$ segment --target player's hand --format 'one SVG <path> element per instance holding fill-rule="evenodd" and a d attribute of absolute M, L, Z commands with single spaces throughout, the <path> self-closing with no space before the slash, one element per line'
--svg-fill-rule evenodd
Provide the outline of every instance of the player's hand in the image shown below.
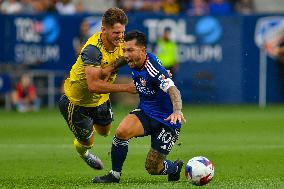
<path fill-rule="evenodd" d="M 168 121 L 172 124 L 176 124 L 178 120 L 179 123 L 185 122 L 183 123 L 186 123 L 186 120 L 182 112 L 180 111 L 176 111 L 174 112 L 167 118 L 163 120 Z"/>
<path fill-rule="evenodd" d="M 133 82 L 132 82 L 128 84 L 127 92 L 134 94 L 138 93 L 137 92 L 136 88 Z"/>

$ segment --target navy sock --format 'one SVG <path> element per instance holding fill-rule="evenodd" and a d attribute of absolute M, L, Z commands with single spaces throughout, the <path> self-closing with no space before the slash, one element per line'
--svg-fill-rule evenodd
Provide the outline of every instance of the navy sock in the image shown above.
<path fill-rule="evenodd" d="M 127 141 L 123 140 L 120 139 L 115 136 L 114 136 L 112 144 L 111 156 L 112 160 L 112 170 L 117 172 L 121 172 L 123 164 L 126 158 L 128 151 L 128 139 Z"/>
<path fill-rule="evenodd" d="M 165 160 L 164 163 L 164 170 L 160 173 L 166 175 L 174 173 L 176 173 L 178 169 L 177 164 L 169 160 Z"/>

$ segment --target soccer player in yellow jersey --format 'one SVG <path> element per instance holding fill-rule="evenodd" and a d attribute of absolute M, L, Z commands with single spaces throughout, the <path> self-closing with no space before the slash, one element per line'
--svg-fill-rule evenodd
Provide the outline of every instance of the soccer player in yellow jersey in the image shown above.
<path fill-rule="evenodd" d="M 126 63 L 123 58 L 122 44 L 126 25 L 128 21 L 128 19 L 124 11 L 118 8 L 109 8 L 104 14 L 102 18 L 102 25 L 101 32 L 96 33 L 91 36 L 83 47 L 75 63 L 72 67 L 69 78 L 66 79 L 64 83 L 64 94 L 61 98 L 59 104 L 60 110 L 70 129 L 75 136 L 74 144 L 75 148 L 84 161 L 91 167 L 95 169 L 103 169 L 103 164 L 99 158 L 88 151 L 93 146 L 94 140 L 94 128 L 99 135 L 106 136 L 109 134 L 112 120 L 113 120 L 111 106 L 109 98 L 109 93 L 116 92 L 129 92 L 131 93 L 135 91 L 134 85 L 128 84 L 113 84 L 117 74 L 117 68 Z"/>

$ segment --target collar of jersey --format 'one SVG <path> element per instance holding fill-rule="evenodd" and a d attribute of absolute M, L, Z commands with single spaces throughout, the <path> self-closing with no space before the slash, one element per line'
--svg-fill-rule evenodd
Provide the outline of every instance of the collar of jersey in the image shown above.
<path fill-rule="evenodd" d="M 147 56 L 146 54 L 146 58 L 143 64 L 140 69 L 141 70 L 143 70 L 144 69 L 146 65 L 149 60 L 148 54 Z"/>

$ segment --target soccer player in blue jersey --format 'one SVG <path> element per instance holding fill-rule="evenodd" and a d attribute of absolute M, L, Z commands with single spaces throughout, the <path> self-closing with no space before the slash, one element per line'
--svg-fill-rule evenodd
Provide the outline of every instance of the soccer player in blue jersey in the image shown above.
<path fill-rule="evenodd" d="M 119 183 L 123 165 L 126 158 L 128 150 L 128 140 L 135 137 L 151 136 L 151 148 L 146 158 L 145 167 L 149 174 L 154 175 L 168 175 L 168 181 L 178 181 L 180 178 L 180 173 L 183 165 L 183 161 L 178 159 L 174 162 L 167 159 L 166 157 L 169 153 L 177 140 L 180 132 L 181 123 L 186 121 L 182 112 L 182 102 L 180 93 L 174 83 L 169 76 L 168 72 L 162 65 L 158 58 L 152 54 L 146 52 L 146 36 L 142 33 L 138 31 L 132 31 L 127 34 L 124 39 L 124 44 L 123 51 L 124 57 L 132 71 L 132 76 L 137 92 L 138 90 L 140 101 L 139 106 L 126 116 L 119 125 L 113 138 L 111 154 L 112 160 L 112 170 L 104 176 L 96 177 L 92 180 L 95 183 Z"/>

